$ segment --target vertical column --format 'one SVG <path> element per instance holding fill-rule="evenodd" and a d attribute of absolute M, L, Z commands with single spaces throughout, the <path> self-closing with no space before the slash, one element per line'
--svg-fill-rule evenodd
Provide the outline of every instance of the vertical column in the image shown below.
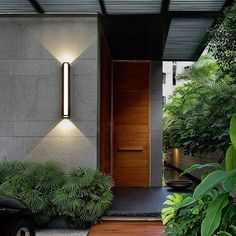
<path fill-rule="evenodd" d="M 154 187 L 161 186 L 162 184 L 162 164 L 163 166 L 162 157 L 162 62 L 160 61 L 152 61 L 151 64 L 151 186 L 156 186 Z"/>

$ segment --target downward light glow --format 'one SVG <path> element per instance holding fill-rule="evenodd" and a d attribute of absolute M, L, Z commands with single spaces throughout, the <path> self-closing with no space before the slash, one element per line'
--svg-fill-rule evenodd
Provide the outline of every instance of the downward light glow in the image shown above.
<path fill-rule="evenodd" d="M 68 62 L 64 62 L 62 66 L 62 117 L 65 118 L 69 118 L 70 116 L 70 64 Z"/>

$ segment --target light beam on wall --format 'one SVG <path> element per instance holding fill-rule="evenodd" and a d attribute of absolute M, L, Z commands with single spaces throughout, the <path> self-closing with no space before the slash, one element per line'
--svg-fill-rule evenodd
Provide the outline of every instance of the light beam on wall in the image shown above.
<path fill-rule="evenodd" d="M 70 64 L 68 62 L 64 62 L 62 65 L 62 117 L 65 118 L 70 118 Z"/>

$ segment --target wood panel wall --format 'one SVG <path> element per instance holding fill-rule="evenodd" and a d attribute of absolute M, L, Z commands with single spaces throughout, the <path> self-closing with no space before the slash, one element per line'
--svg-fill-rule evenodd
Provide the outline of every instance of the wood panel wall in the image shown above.
<path fill-rule="evenodd" d="M 101 64 L 100 77 L 101 81 L 100 92 L 101 95 L 100 100 L 101 107 L 100 108 L 100 170 L 104 172 L 105 173 L 110 174 L 111 172 L 111 145 L 110 136 L 111 114 L 111 70 L 112 64 L 111 57 L 110 55 L 108 46 L 105 38 L 104 35 L 101 35 L 100 44 L 101 59 L 100 57 Z"/>

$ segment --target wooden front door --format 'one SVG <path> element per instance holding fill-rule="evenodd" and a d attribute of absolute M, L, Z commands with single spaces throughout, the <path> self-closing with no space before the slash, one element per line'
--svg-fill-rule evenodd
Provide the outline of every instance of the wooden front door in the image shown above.
<path fill-rule="evenodd" d="M 150 62 L 118 61 L 114 61 L 113 64 L 113 176 L 116 186 L 149 186 L 149 171 L 150 135 Z"/>

